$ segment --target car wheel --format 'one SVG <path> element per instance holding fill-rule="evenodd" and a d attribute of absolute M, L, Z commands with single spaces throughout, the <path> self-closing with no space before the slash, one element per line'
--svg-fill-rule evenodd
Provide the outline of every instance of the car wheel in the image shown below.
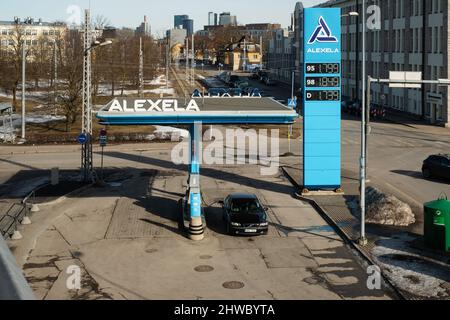
<path fill-rule="evenodd" d="M 230 225 L 231 224 L 227 223 L 226 231 L 227 235 L 231 235 L 231 230 Z"/>
<path fill-rule="evenodd" d="M 426 168 L 422 170 L 423 176 L 427 179 L 431 178 L 431 173 L 429 169 L 427 168 Z"/>

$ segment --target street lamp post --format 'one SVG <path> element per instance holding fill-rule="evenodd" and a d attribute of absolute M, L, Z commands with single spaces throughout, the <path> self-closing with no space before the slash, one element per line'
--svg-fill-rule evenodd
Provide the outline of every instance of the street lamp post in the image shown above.
<path fill-rule="evenodd" d="M 92 42 L 93 39 L 91 33 L 90 14 L 90 10 L 85 10 L 84 42 L 83 81 L 82 127 L 82 132 L 86 137 L 86 141 L 82 146 L 82 170 L 84 181 L 87 182 L 91 179 L 96 179 L 93 175 L 93 160 L 92 137 L 92 117 L 91 94 L 91 52 L 96 48 L 112 44 L 112 41 L 101 42 L 97 41 Z"/>
<path fill-rule="evenodd" d="M 25 115 L 26 109 L 25 95 L 26 79 L 26 44 L 24 40 L 22 43 L 22 131 L 21 135 L 23 140 L 27 139 L 26 138 L 26 113 Z"/>
<path fill-rule="evenodd" d="M 363 246 L 367 245 L 366 231 L 365 228 L 366 206 L 366 175 L 367 171 L 366 166 L 366 146 L 367 142 L 366 138 L 367 130 L 366 123 L 366 119 L 367 107 L 365 98 L 366 78 L 366 0 L 363 0 L 362 3 L 362 50 L 362 95 L 361 104 L 362 108 L 361 113 L 361 148 L 360 171 L 360 199 L 361 221 L 361 233 L 359 241 L 359 244 Z"/>
<path fill-rule="evenodd" d="M 360 167 L 360 200 L 361 222 L 361 233 L 358 243 L 363 246 L 367 245 L 366 231 L 365 228 L 366 204 L 367 161 L 367 154 L 368 150 L 367 146 L 368 138 L 367 136 L 369 131 L 368 122 L 370 114 L 367 110 L 367 106 L 370 105 L 370 93 L 366 94 L 366 17 L 366 4 L 364 0 L 362 2 L 362 12 L 363 10 L 362 19 L 362 88 L 361 111 L 361 144 Z M 360 16 L 358 12 L 350 12 L 346 14 L 342 17 Z M 360 61 L 356 61 L 357 65 Z M 359 51 L 359 48 L 355 49 Z"/>

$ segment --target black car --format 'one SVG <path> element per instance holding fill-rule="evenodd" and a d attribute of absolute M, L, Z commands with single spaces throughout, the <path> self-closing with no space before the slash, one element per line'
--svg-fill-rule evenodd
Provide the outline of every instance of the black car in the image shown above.
<path fill-rule="evenodd" d="M 238 97 L 242 96 L 242 90 L 238 88 L 231 88 L 227 90 L 227 93 L 232 97 Z"/>
<path fill-rule="evenodd" d="M 268 225 L 266 208 L 264 208 L 256 195 L 240 193 L 236 193 L 228 196 L 225 200 L 220 202 L 223 206 L 223 220 L 225 221 L 227 229 L 227 233 L 231 235 L 259 235 L 268 233 Z"/>
<path fill-rule="evenodd" d="M 424 177 L 428 179 L 433 177 L 446 179 L 450 179 L 450 155 L 439 154 L 441 155 L 432 155 L 425 160 L 422 167 L 422 172 Z"/>

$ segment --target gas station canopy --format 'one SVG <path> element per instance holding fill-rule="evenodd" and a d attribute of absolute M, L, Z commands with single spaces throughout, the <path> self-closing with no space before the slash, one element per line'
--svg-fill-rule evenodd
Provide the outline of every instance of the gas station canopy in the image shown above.
<path fill-rule="evenodd" d="M 204 97 L 206 98 L 178 99 L 152 99 L 118 98 L 114 99 L 104 107 L 97 113 L 97 117 L 102 125 L 188 125 L 197 122 L 216 125 L 223 124 L 292 124 L 298 116 L 296 112 L 283 104 L 271 98 L 248 97 L 242 98 L 234 98 Z"/>

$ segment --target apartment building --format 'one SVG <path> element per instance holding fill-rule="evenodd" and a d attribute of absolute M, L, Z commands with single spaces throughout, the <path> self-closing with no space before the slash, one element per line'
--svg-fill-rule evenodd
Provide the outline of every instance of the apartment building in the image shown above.
<path fill-rule="evenodd" d="M 13 21 L 0 21 L 0 52 L 7 52 L 11 50 L 17 41 L 19 32 L 21 34 L 20 38 L 24 41 L 27 46 L 37 46 L 42 41 L 50 43 L 54 40 L 63 38 L 67 31 L 67 26 L 63 23 L 52 23 L 44 22 L 40 19 L 36 20 L 27 17 L 24 21 L 17 17 L 16 16 Z"/>
<path fill-rule="evenodd" d="M 274 79 L 286 83 L 291 83 L 292 79 L 292 74 L 295 70 L 295 49 L 294 51 L 295 34 L 291 28 L 285 29 L 280 28 L 272 32 L 272 36 L 269 42 L 265 63 L 266 68 L 271 74 Z"/>
<path fill-rule="evenodd" d="M 389 78 L 389 71 L 410 71 L 421 72 L 425 80 L 450 79 L 448 66 L 450 37 L 448 20 L 450 7 L 448 0 L 366 0 L 366 7 L 374 5 L 380 7 L 381 19 L 380 29 L 368 29 L 366 41 L 367 51 L 367 74 L 376 78 Z M 435 85 L 423 85 L 421 89 L 393 89 L 386 85 L 374 84 L 372 92 L 373 102 L 390 107 L 402 112 L 424 119 L 433 124 L 450 126 L 450 108 L 448 88 Z M 319 7 L 341 7 L 343 16 L 342 21 L 343 79 L 343 95 L 348 98 L 361 98 L 361 54 L 362 24 L 361 17 L 345 16 L 350 12 L 355 11 L 362 14 L 362 0 L 332 0 L 319 5 Z M 367 16 L 369 18 L 374 14 L 370 12 Z"/>

